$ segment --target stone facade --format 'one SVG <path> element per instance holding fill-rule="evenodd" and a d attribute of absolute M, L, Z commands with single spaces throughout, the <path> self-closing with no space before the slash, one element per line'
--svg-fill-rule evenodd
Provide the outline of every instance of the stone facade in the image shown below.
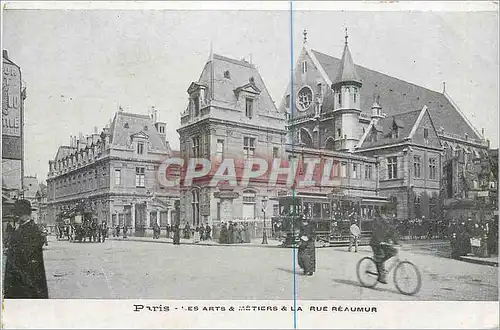
<path fill-rule="evenodd" d="M 212 55 L 206 65 L 198 81 L 192 83 L 188 90 L 189 104 L 181 116 L 181 126 L 178 130 L 180 137 L 180 150 L 182 158 L 203 158 L 211 160 L 212 168 L 218 168 L 226 158 L 240 161 L 240 170 L 243 165 L 241 161 L 255 157 L 268 159 L 273 158 L 285 158 L 285 116 L 278 112 L 255 66 L 245 61 L 238 61 L 218 55 Z M 212 181 L 211 176 L 207 178 L 194 179 L 192 185 L 181 187 L 180 218 L 181 224 L 188 223 L 192 226 L 212 224 L 222 221 L 252 219 L 263 217 L 262 198 L 276 194 L 276 189 L 265 182 L 260 182 L 246 186 L 237 186 L 230 190 L 220 186 L 223 182 Z M 274 201 L 267 204 L 266 214 L 272 213 Z"/>
<path fill-rule="evenodd" d="M 109 226 L 126 226 L 136 235 L 144 235 L 149 232 L 152 225 L 156 220 L 162 227 L 173 222 L 174 203 L 178 198 L 179 194 L 178 190 L 162 187 L 157 178 L 159 165 L 167 158 L 172 156 L 172 151 L 166 138 L 165 123 L 156 120 L 156 112 L 149 116 L 118 111 L 115 115 L 110 127 L 105 127 L 100 134 L 94 133 L 85 137 L 71 137 L 70 145 L 60 147 L 54 160 L 49 162 L 49 172 L 47 181 L 48 191 L 48 217 L 54 222 L 61 211 L 73 209 L 78 202 L 85 201 L 95 213 L 99 222 L 106 221 Z"/>
<path fill-rule="evenodd" d="M 278 109 L 288 115 L 289 142 L 293 143 L 295 150 L 302 146 L 320 151 L 331 150 L 344 154 L 347 159 L 351 153 L 367 156 L 378 168 L 376 193 L 397 203 L 395 212 L 399 218 L 406 219 L 424 216 L 434 218 L 442 216 L 442 205 L 448 199 L 464 195 L 464 174 L 469 164 L 480 158 L 484 158 L 490 143 L 471 125 L 445 91 L 438 93 L 354 64 L 349 50 L 347 36 L 341 60 L 308 48 L 306 37 L 295 68 L 293 81 L 289 85 Z M 389 177 L 389 168 L 395 172 Z"/>

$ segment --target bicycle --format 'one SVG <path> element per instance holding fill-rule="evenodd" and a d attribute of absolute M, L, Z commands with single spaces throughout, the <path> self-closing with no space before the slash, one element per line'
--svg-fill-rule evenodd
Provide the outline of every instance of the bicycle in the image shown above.
<path fill-rule="evenodd" d="M 387 270 L 388 275 L 394 268 L 393 277 L 395 286 L 400 293 L 407 295 L 413 295 L 420 291 L 421 285 L 421 275 L 417 266 L 407 260 L 401 260 L 398 253 L 387 261 L 393 259 Z M 372 288 L 376 286 L 378 282 L 378 276 L 379 276 L 374 258 L 368 255 L 360 260 L 357 265 L 357 275 L 358 279 L 363 286 L 368 288 Z M 403 280 L 406 279 L 406 283 L 415 282 L 413 286 L 403 287 Z"/>

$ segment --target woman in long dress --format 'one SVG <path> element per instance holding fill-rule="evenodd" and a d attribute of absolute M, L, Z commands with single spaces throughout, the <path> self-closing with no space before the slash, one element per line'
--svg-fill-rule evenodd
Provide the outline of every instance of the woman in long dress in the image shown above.
<path fill-rule="evenodd" d="M 310 235 L 304 235 L 300 237 L 300 243 L 298 249 L 298 262 L 299 266 L 303 269 L 305 275 L 312 276 L 315 271 L 315 245 L 314 241 Z"/>

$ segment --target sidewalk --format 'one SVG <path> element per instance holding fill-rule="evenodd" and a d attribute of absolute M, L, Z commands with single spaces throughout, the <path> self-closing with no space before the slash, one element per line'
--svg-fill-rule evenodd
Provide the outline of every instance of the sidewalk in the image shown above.
<path fill-rule="evenodd" d="M 268 237 L 268 244 L 262 244 L 262 238 L 256 238 L 252 240 L 251 239 L 251 243 L 231 244 L 222 244 L 212 240 L 206 241 L 201 241 L 197 243 L 193 243 L 193 239 L 181 239 L 180 242 L 181 245 L 188 245 L 211 246 L 227 246 L 250 247 L 281 248 L 281 241 L 276 240 Z M 162 237 L 159 239 L 154 239 L 151 237 L 138 237 L 130 236 L 126 238 L 120 237 L 110 237 L 105 240 L 122 241 L 147 242 L 160 243 L 169 244 L 173 244 L 173 240 L 169 238 Z"/>
<path fill-rule="evenodd" d="M 468 262 L 478 264 L 491 266 L 498 267 L 498 256 L 494 256 L 485 258 L 478 257 L 468 254 L 470 255 L 465 256 L 461 256 L 456 259 L 466 262 Z"/>

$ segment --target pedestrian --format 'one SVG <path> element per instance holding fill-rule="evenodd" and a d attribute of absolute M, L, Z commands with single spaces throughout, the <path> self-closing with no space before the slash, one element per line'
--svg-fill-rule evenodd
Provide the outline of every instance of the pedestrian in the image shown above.
<path fill-rule="evenodd" d="M 200 238 L 201 241 L 204 241 L 205 240 L 205 236 L 204 227 L 202 224 L 199 228 Z"/>
<path fill-rule="evenodd" d="M 243 232 L 243 242 L 246 243 L 251 243 L 250 229 L 248 223 L 244 223 Z"/>
<path fill-rule="evenodd" d="M 205 229 L 205 236 L 206 240 L 211 240 L 211 228 L 208 224 L 207 222 Z"/>
<path fill-rule="evenodd" d="M 123 230 L 123 237 L 124 239 L 127 238 L 127 233 L 128 229 L 126 225 L 124 223 Z"/>
<path fill-rule="evenodd" d="M 20 225 L 11 234 L 6 260 L 4 288 L 4 298 L 11 299 L 48 299 L 48 291 L 43 256 L 43 250 L 44 240 L 42 234 L 37 226 L 31 218 L 31 203 L 27 200 L 17 200 L 14 206 L 14 213 L 20 218 Z"/>
<path fill-rule="evenodd" d="M 350 238 L 348 251 L 351 252 L 351 251 L 353 244 L 355 249 L 354 251 L 355 253 L 358 252 L 358 243 L 359 237 L 361 232 L 359 227 L 356 223 L 355 221 L 351 223 L 350 230 Z"/>
<path fill-rule="evenodd" d="M 118 237 L 120 236 L 120 225 L 118 224 L 115 229 L 115 236 Z"/>
<path fill-rule="evenodd" d="M 300 237 L 300 241 L 298 249 L 298 258 L 299 267 L 303 268 L 304 275 L 312 276 L 315 271 L 316 267 L 315 250 L 315 244 L 314 240 L 311 235 L 303 235 Z"/>
<path fill-rule="evenodd" d="M 229 223 L 228 230 L 228 243 L 230 244 L 234 244 L 235 238 L 235 230 L 234 225 L 231 220 Z"/>
<path fill-rule="evenodd" d="M 170 224 L 167 224 L 166 229 L 166 238 L 170 238 L 170 233 L 171 229 Z"/>
<path fill-rule="evenodd" d="M 236 223 L 235 226 L 235 238 L 234 243 L 239 244 L 243 243 L 242 234 L 242 225 L 238 223 Z"/>
<path fill-rule="evenodd" d="M 194 231 L 193 238 L 193 243 L 196 244 L 200 242 L 200 228 L 198 227 L 196 227 Z"/>
<path fill-rule="evenodd" d="M 219 237 L 219 243 L 223 244 L 227 244 L 228 242 L 228 228 L 227 228 L 225 223 L 223 222 L 222 221 L 221 225 Z"/>

